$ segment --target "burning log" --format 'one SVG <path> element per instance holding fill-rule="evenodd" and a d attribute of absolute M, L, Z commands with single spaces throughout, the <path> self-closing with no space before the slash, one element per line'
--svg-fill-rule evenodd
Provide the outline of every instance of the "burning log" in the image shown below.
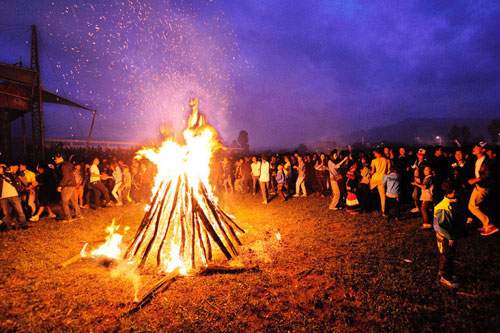
<path fill-rule="evenodd" d="M 211 241 L 215 243 L 228 260 L 238 253 L 234 244 L 241 244 L 236 234 L 235 229 L 241 232 L 245 232 L 227 214 L 222 211 L 201 181 L 194 187 L 190 185 L 188 174 L 184 174 L 178 176 L 175 184 L 160 185 L 143 219 L 134 239 L 128 248 L 124 257 L 128 260 L 137 260 L 140 268 L 144 268 L 153 251 L 156 257 L 156 266 L 162 267 L 164 259 L 169 257 L 166 248 L 172 249 L 172 241 L 176 240 L 178 251 L 177 256 L 182 263 L 188 258 L 192 268 L 196 268 L 196 260 L 198 256 L 205 265 L 212 257 Z M 196 242 L 198 242 L 200 252 L 196 253 Z M 188 251 L 190 256 L 185 256 Z"/>

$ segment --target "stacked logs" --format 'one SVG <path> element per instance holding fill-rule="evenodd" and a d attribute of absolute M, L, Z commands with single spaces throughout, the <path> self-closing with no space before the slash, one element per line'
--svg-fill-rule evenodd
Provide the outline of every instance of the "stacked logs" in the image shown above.
<path fill-rule="evenodd" d="M 156 266 L 162 267 L 164 259 L 169 257 L 169 244 L 176 242 L 179 247 L 179 257 L 182 262 L 189 261 L 191 268 L 195 269 L 199 257 L 205 266 L 212 258 L 212 241 L 216 244 L 228 260 L 238 253 L 233 243 L 241 244 L 235 232 L 245 233 L 243 229 L 238 226 L 229 215 L 220 208 L 201 180 L 193 188 L 186 173 L 181 173 L 177 179 L 171 179 L 160 184 L 142 221 L 131 244 L 124 255 L 124 259 L 137 261 L 139 268 L 143 269 L 150 257 L 156 256 Z"/>

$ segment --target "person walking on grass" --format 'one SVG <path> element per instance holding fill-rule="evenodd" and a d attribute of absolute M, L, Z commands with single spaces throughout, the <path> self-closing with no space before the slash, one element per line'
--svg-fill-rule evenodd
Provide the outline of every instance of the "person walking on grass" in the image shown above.
<path fill-rule="evenodd" d="M 359 214 L 360 210 L 360 205 L 358 200 L 357 193 L 359 181 L 359 175 L 357 171 L 357 163 L 353 163 L 346 175 L 346 189 L 347 193 L 346 204 L 346 211 L 351 214 L 355 215 Z"/>
<path fill-rule="evenodd" d="M 485 154 L 486 143 L 478 143 L 473 148 L 472 154 L 476 157 L 475 168 L 474 172 L 475 178 L 467 180 L 469 184 L 474 187 L 471 194 L 468 206 L 470 212 L 480 220 L 483 226 L 479 230 L 482 236 L 488 236 L 495 233 L 499 230 L 495 225 L 491 224 L 489 216 L 485 214 L 480 206 L 487 198 L 489 195 L 490 188 L 493 180 L 493 176 L 491 173 L 491 160 Z"/>
<path fill-rule="evenodd" d="M 82 218 L 81 211 L 75 196 L 76 182 L 74 172 L 73 164 L 69 162 L 65 162 L 63 156 L 57 153 L 54 159 L 59 171 L 59 181 L 57 191 L 61 193 L 61 204 L 63 211 L 62 222 L 68 222 L 72 220 L 72 217 L 70 207 L 70 203 L 74 211 L 76 219 Z"/>
<path fill-rule="evenodd" d="M 391 165 L 389 174 L 385 175 L 383 179 L 383 183 L 386 189 L 386 214 L 383 216 L 390 219 L 393 218 L 397 221 L 400 219 L 400 199 L 402 191 L 401 178 L 396 167 Z"/>
<path fill-rule="evenodd" d="M 122 206 L 123 204 L 122 196 L 123 174 L 121 168 L 117 162 L 112 162 L 111 164 L 112 176 L 114 181 L 114 185 L 112 190 L 112 194 L 115 199 L 117 203 L 115 204 L 118 206 Z"/>
<path fill-rule="evenodd" d="M 277 167 L 276 184 L 277 182 L 277 192 L 280 197 L 282 201 L 286 201 L 286 197 L 283 193 L 283 188 L 285 187 L 286 183 L 286 178 L 284 174 L 284 168 L 282 164 L 279 164 Z"/>
<path fill-rule="evenodd" d="M 457 190 L 454 184 L 450 180 L 445 180 L 442 184 L 442 189 L 445 196 L 441 202 L 437 204 L 434 210 L 433 226 L 436 233 L 437 244 L 439 252 L 439 271 L 438 275 L 440 283 L 447 287 L 454 288 L 458 288 L 459 284 L 454 276 L 454 262 L 456 250 L 456 240 L 465 235 L 465 214 L 461 214 L 461 204 L 457 197 Z"/>
<path fill-rule="evenodd" d="M 327 165 L 329 176 L 330 186 L 332 193 L 332 200 L 330 204 L 329 209 L 333 210 L 337 210 L 342 209 L 338 207 L 341 196 L 340 188 L 338 182 L 342 180 L 342 177 L 338 170 L 342 164 L 346 162 L 349 156 L 344 157 L 341 161 L 337 161 L 338 157 L 337 151 L 335 148 L 330 154 L 330 158 Z"/>
<path fill-rule="evenodd" d="M 252 181 L 252 187 L 253 195 L 256 195 L 257 191 L 257 186 L 259 179 L 261 171 L 261 162 L 258 161 L 256 156 L 253 156 L 252 159 L 251 169 Z"/>
<path fill-rule="evenodd" d="M 3 220 L 6 230 L 10 230 L 12 227 L 11 222 L 13 219 L 11 208 L 15 209 L 17 216 L 17 224 L 14 229 L 25 229 L 28 227 L 26 223 L 26 218 L 23 211 L 18 191 L 16 187 L 20 188 L 20 181 L 15 178 L 15 175 L 10 172 L 5 172 L 10 170 L 4 164 L 0 164 L 0 206 L 4 215 Z"/>
<path fill-rule="evenodd" d="M 99 166 L 100 162 L 99 158 L 95 157 L 91 166 L 90 167 L 90 181 L 89 188 L 94 191 L 95 204 L 98 209 L 100 206 L 100 199 L 101 195 L 104 196 L 105 201 L 104 204 L 106 206 L 111 206 L 112 204 L 110 198 L 108 189 L 104 185 L 100 179 L 107 179 L 110 177 L 105 174 L 101 175 L 101 173 L 98 166 Z"/>
<path fill-rule="evenodd" d="M 297 180 L 296 183 L 296 191 L 294 195 L 292 196 L 297 197 L 301 196 L 300 195 L 300 189 L 302 189 L 302 196 L 305 197 L 307 196 L 307 192 L 305 183 L 306 177 L 306 166 L 302 157 L 303 156 L 297 155 L 298 163 L 298 165 L 292 167 L 297 170 L 298 174 Z"/>
<path fill-rule="evenodd" d="M 38 177 L 37 175 L 38 189 L 38 202 L 39 208 L 35 215 L 33 215 L 28 221 L 35 222 L 39 221 L 41 214 L 45 211 L 47 211 L 49 218 L 56 218 L 56 214 L 54 214 L 49 204 L 52 201 L 57 189 L 57 183 L 53 171 L 45 165 L 38 165 L 37 167 Z"/>
<path fill-rule="evenodd" d="M 433 206 L 433 200 L 434 178 L 432 173 L 432 169 L 430 166 L 426 166 L 423 171 L 424 173 L 424 179 L 422 183 L 418 182 L 414 182 L 411 184 L 421 189 L 421 194 L 420 199 L 422 203 L 420 210 L 423 218 L 423 223 L 420 229 L 429 229 L 433 227 L 430 223 L 430 218 Z"/>
<path fill-rule="evenodd" d="M 382 155 L 382 150 L 378 147 L 374 152 L 375 157 L 371 162 L 371 170 L 370 191 L 372 191 L 376 188 L 378 192 L 380 200 L 381 210 L 382 215 L 384 216 L 386 215 L 385 210 L 385 187 L 382 181 L 384 176 L 388 173 L 390 168 L 390 164 L 389 160 Z"/>

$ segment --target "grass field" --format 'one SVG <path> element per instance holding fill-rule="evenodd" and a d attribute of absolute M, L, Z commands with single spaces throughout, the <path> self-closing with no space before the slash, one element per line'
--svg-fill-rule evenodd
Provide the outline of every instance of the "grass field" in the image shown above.
<path fill-rule="evenodd" d="M 132 227 L 125 237 L 125 243 L 130 240 L 142 217 L 144 207 L 135 205 L 123 208 L 113 207 L 95 211 L 85 211 L 85 219 L 64 224 L 51 219 L 44 219 L 25 230 L 0 233 L 0 331 L 335 331 L 497 331 L 500 326 L 500 234 L 482 238 L 476 230 L 459 242 L 456 269 L 464 284 L 457 292 L 437 284 L 437 251 L 434 232 L 419 230 L 419 217 L 412 217 L 400 222 L 388 222 L 375 212 L 353 216 L 343 211 L 328 211 L 329 198 L 299 198 L 284 202 L 273 200 L 267 205 L 261 205 L 260 196 L 234 195 L 222 196 L 220 201 L 224 209 L 235 216 L 238 224 L 248 232 L 241 237 L 243 245 L 235 262 L 250 267 L 258 264 L 258 271 L 235 274 L 219 274 L 179 278 L 137 313 L 127 314 L 134 300 L 136 276 L 114 267 L 107 267 L 91 259 L 84 259 L 61 269 L 58 265 L 79 252 L 85 242 L 104 239 L 106 227 L 114 217 L 119 225 Z M 144 287 L 160 278 L 153 275 L 142 275 L 140 285 Z"/>

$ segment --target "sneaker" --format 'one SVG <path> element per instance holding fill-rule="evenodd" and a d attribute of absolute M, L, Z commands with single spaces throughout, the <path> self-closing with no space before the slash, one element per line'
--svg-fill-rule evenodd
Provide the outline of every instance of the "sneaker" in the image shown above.
<path fill-rule="evenodd" d="M 382 213 L 382 217 L 387 218 L 389 217 L 386 213 Z"/>
<path fill-rule="evenodd" d="M 122 202 L 118 202 L 117 204 L 116 202 L 116 206 L 123 206 L 123 203 Z"/>
<path fill-rule="evenodd" d="M 411 213 L 416 213 L 420 212 L 420 209 L 416 207 L 410 210 Z"/>
<path fill-rule="evenodd" d="M 34 222 L 40 221 L 39 220 L 39 216 L 35 215 L 31 217 L 30 216 L 29 221 Z"/>
<path fill-rule="evenodd" d="M 484 230 L 485 231 L 480 234 L 483 236 L 488 236 L 493 234 L 499 231 L 499 230 L 496 226 L 492 226 L 488 228 Z"/>
<path fill-rule="evenodd" d="M 262 204 L 268 204 L 268 202 L 266 201 L 262 201 Z"/>
<path fill-rule="evenodd" d="M 106 203 L 105 206 L 108 207 L 113 206 L 113 203 L 110 201 Z"/>
<path fill-rule="evenodd" d="M 483 227 L 479 227 L 481 228 L 477 228 L 478 231 L 483 232 L 485 231 L 485 228 Z"/>
<path fill-rule="evenodd" d="M 428 229 L 432 228 L 432 225 L 427 223 L 423 223 L 421 227 L 420 228 L 425 230 Z"/>
<path fill-rule="evenodd" d="M 304 195 L 300 195 L 303 197 L 307 197 L 307 194 L 302 194 Z"/>
<path fill-rule="evenodd" d="M 298 194 L 294 194 L 293 197 L 299 197 L 299 195 Z"/>
<path fill-rule="evenodd" d="M 50 216 L 48 217 L 52 218 L 56 218 L 56 214 L 52 213 L 48 215 Z"/>
<path fill-rule="evenodd" d="M 449 280 L 445 278 L 445 277 L 441 275 L 439 282 L 443 285 L 449 288 L 455 289 L 460 287 L 459 283 L 451 279 Z"/>

